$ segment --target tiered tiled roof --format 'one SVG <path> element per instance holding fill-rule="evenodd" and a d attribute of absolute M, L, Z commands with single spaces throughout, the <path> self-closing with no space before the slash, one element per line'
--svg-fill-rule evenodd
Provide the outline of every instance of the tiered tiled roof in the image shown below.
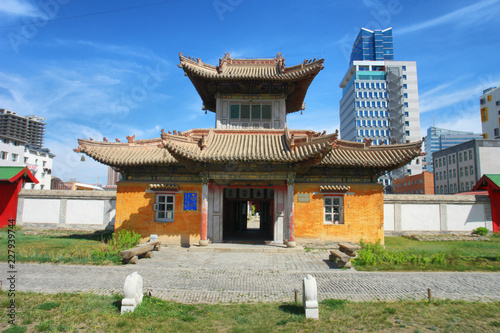
<path fill-rule="evenodd" d="M 101 163 L 111 166 L 156 165 L 161 165 L 178 164 L 177 160 L 171 156 L 168 150 L 159 147 L 162 143 L 161 138 L 141 140 L 136 140 L 130 143 L 112 142 L 99 142 L 91 140 L 78 139 L 79 147 L 74 151 L 84 153 Z"/>
<path fill-rule="evenodd" d="M 232 59 L 227 52 L 219 62 L 219 66 L 215 66 L 204 63 L 199 59 L 184 56 L 180 52 L 180 67 L 190 79 L 200 95 L 206 109 L 215 112 L 215 93 L 227 90 L 236 93 L 268 93 L 279 86 L 284 87 L 287 95 L 286 102 L 286 113 L 292 113 L 303 109 L 303 102 L 308 88 L 313 79 L 323 67 L 324 59 L 316 60 L 306 60 L 301 64 L 290 67 L 285 67 L 285 60 L 279 52 L 275 58 L 267 59 Z"/>
<path fill-rule="evenodd" d="M 337 133 L 327 135 L 307 130 L 285 130 L 267 129 L 262 130 L 252 129 L 246 130 L 224 129 L 193 129 L 183 133 L 170 134 L 162 131 L 161 138 L 146 140 L 140 140 L 122 143 L 99 142 L 88 140 L 79 140 L 79 148 L 75 151 L 84 153 L 100 162 L 111 166 L 156 165 L 164 165 L 181 164 L 186 160 L 201 163 L 221 164 L 245 162 L 260 162 L 280 164 L 287 164 L 303 162 L 308 162 L 313 165 L 327 167 L 355 167 L 391 170 L 405 165 L 420 154 L 421 141 L 408 144 L 373 146 L 368 144 L 337 140 Z"/>

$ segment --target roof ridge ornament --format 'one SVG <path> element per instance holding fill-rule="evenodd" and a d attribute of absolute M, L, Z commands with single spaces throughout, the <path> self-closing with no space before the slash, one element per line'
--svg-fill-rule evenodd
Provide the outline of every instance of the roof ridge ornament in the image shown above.
<path fill-rule="evenodd" d="M 202 135 L 201 139 L 199 140 L 198 144 L 201 150 L 203 150 L 207 145 L 205 138 L 205 135 Z"/>

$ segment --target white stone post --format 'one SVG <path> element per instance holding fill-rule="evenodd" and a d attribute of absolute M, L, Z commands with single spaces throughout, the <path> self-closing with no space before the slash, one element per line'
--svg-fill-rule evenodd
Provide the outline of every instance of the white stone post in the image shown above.
<path fill-rule="evenodd" d="M 142 303 L 143 295 L 142 288 L 143 290 L 143 278 L 136 271 L 126 277 L 124 288 L 124 299 L 122 300 L 121 313 L 122 315 L 126 312 L 133 312 L 137 306 Z"/>
<path fill-rule="evenodd" d="M 319 311 L 317 297 L 317 288 L 316 279 L 309 274 L 303 279 L 303 305 L 305 310 L 305 314 L 306 318 L 319 319 Z"/>

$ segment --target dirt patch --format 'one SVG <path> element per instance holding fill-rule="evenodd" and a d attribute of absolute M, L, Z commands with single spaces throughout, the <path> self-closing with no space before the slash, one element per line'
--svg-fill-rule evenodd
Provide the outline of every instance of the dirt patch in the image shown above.
<path fill-rule="evenodd" d="M 437 235 L 412 235 L 402 236 L 404 237 L 412 239 L 419 241 L 487 241 L 491 240 L 488 237 L 476 235 L 467 235 L 447 234 L 441 234 Z"/>

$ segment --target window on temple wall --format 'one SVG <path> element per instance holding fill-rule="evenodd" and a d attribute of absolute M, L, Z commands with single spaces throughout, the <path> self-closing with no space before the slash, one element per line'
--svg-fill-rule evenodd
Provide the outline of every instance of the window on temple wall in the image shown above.
<path fill-rule="evenodd" d="M 175 196 L 172 194 L 156 194 L 156 203 L 154 204 L 155 218 L 155 222 L 174 222 Z"/>
<path fill-rule="evenodd" d="M 343 196 L 324 196 L 324 224 L 344 224 L 343 215 Z"/>
<path fill-rule="evenodd" d="M 232 123 L 238 122 L 242 127 L 259 128 L 271 128 L 272 112 L 272 108 L 271 104 L 263 103 L 246 103 L 232 102 L 230 106 L 230 119 Z"/>

